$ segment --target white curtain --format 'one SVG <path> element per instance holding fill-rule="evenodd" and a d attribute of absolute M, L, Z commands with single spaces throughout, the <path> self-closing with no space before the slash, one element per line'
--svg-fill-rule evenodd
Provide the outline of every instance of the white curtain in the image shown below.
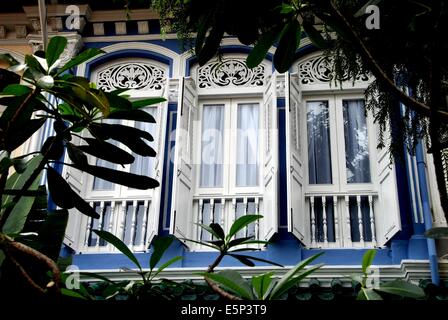
<path fill-rule="evenodd" d="M 224 120 L 224 105 L 204 105 L 202 119 L 202 137 L 201 160 L 201 170 L 200 187 L 222 187 L 223 183 L 223 160 L 224 152 L 223 148 Z"/>
<path fill-rule="evenodd" d="M 330 139 L 329 114 L 327 101 L 311 101 L 307 103 L 307 121 L 308 143 L 309 182 L 311 184 L 332 184 L 332 178 L 331 162 Z"/>
<path fill-rule="evenodd" d="M 364 102 L 363 100 L 344 100 L 343 103 L 344 129 L 345 141 L 346 163 L 347 183 L 368 183 L 371 181 L 370 172 L 370 166 L 368 144 L 367 126 L 366 121 Z"/>
<path fill-rule="evenodd" d="M 236 183 L 238 187 L 258 186 L 259 164 L 258 146 L 259 128 L 259 108 L 258 104 L 239 104 L 237 114 L 237 126 L 238 130 L 237 135 Z"/>

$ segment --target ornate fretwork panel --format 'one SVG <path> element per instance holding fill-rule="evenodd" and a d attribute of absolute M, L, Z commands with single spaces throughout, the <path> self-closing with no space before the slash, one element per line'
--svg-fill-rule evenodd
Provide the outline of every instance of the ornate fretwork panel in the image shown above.
<path fill-rule="evenodd" d="M 209 63 L 204 66 L 199 68 L 198 71 L 197 83 L 199 88 L 209 88 L 232 87 L 263 87 L 265 84 L 265 66 L 261 64 L 255 68 L 252 69 L 248 68 L 244 61 L 239 59 L 232 58 L 230 59 L 225 59 L 221 61 L 216 61 Z"/>
<path fill-rule="evenodd" d="M 121 62 L 98 72 L 97 81 L 97 87 L 107 91 L 111 91 L 115 89 L 153 90 L 162 90 L 166 83 L 166 70 L 158 66 L 148 63 L 144 63 L 140 62 L 136 63 L 125 62 Z"/>
<path fill-rule="evenodd" d="M 318 55 L 307 59 L 303 61 L 298 64 L 298 71 L 300 84 L 307 85 L 315 84 L 320 83 L 327 83 L 333 81 L 333 76 L 331 68 L 331 61 L 326 57 L 322 55 Z M 365 82 L 369 81 L 369 75 L 364 74 L 357 77 L 356 81 L 361 81 Z M 348 74 L 345 74 L 343 78 L 344 82 L 345 81 L 351 80 Z"/>

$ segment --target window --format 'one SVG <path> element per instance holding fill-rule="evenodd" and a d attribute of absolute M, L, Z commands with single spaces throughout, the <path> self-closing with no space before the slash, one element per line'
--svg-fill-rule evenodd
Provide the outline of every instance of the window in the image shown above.
<path fill-rule="evenodd" d="M 82 173 L 72 168 L 65 168 L 67 180 L 100 215 L 100 219 L 92 219 L 82 215 L 71 215 L 67 230 L 74 249 L 83 253 L 110 252 L 117 251 L 110 244 L 98 238 L 91 230 L 98 229 L 109 231 L 123 241 L 134 251 L 146 251 L 150 242 L 158 230 L 160 208 L 161 188 L 146 190 L 139 190 L 116 184 Z M 126 92 L 132 100 L 137 100 L 168 95 L 166 88 L 168 69 L 166 65 L 148 59 L 138 58 L 116 59 L 109 64 L 94 69 L 92 73 L 92 80 L 101 88 L 106 91 L 118 89 L 130 89 Z M 130 126 L 150 133 L 154 141 L 145 141 L 156 153 L 156 157 L 144 157 L 134 153 L 124 145 L 114 140 L 108 141 L 112 143 L 133 155 L 135 159 L 133 163 L 123 166 L 89 156 L 89 162 L 96 165 L 141 175 L 147 175 L 157 180 L 161 183 L 164 152 L 164 144 L 167 110 L 167 102 L 159 105 L 150 105 L 143 109 L 152 115 L 157 123 L 152 123 L 127 120 L 103 120 L 108 123 Z M 81 138 L 73 143 L 85 144 Z"/>
<path fill-rule="evenodd" d="M 287 109 L 286 117 L 287 149 L 287 172 L 288 206 L 289 213 L 288 228 L 306 246 L 331 248 L 384 246 L 401 227 L 394 165 L 390 164 L 387 149 L 376 150 L 378 130 L 371 116 L 365 109 L 363 94 L 348 94 L 342 90 L 337 94 L 324 94 L 333 91 L 328 84 L 316 81 L 311 84 L 302 84 L 296 75 L 291 75 L 287 87 Z M 303 88 L 308 90 L 305 95 Z"/>
<path fill-rule="evenodd" d="M 210 240 L 210 236 L 194 223 L 208 224 L 212 222 L 220 224 L 224 230 L 229 230 L 231 224 L 242 215 L 251 214 L 263 214 L 263 219 L 249 226 L 237 236 L 250 236 L 268 240 L 277 230 L 278 203 L 277 198 L 278 150 L 276 82 L 275 74 L 267 80 L 257 73 L 256 80 L 236 81 L 243 74 L 232 69 L 225 69 L 227 82 L 213 77 L 205 77 L 205 73 L 199 73 L 199 88 L 193 79 L 184 79 L 183 92 L 178 111 L 174 167 L 176 174 L 173 184 L 171 227 L 171 232 L 180 238 L 187 238 L 201 240 Z M 239 84 L 249 86 L 244 98 L 239 98 L 238 93 L 245 89 Z M 242 62 L 237 64 L 233 60 L 225 63 L 242 68 L 246 65 Z M 194 250 L 204 250 L 208 249 L 192 245 Z M 208 70 L 212 67 L 206 65 L 202 71 Z M 204 83 L 215 83 L 209 86 Z M 199 102 L 198 91 L 201 95 Z"/>
<path fill-rule="evenodd" d="M 206 224 L 215 223 L 225 224 L 246 214 L 256 214 L 262 194 L 262 189 L 259 183 L 261 174 L 259 165 L 262 154 L 259 145 L 262 135 L 260 129 L 262 121 L 260 114 L 261 99 L 225 99 L 200 102 L 200 136 L 201 146 L 198 145 L 196 160 L 199 166 L 198 183 L 195 193 L 196 200 L 194 204 L 199 212 L 198 221 Z M 255 224 L 253 224 L 238 236 L 255 236 Z M 209 241 L 209 235 L 200 231 L 198 238 Z M 230 208 L 224 208 L 227 201 Z"/>

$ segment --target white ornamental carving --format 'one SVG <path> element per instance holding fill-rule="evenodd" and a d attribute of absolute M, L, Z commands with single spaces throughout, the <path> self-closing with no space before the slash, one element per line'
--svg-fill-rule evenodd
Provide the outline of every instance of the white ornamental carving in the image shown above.
<path fill-rule="evenodd" d="M 226 60 L 213 62 L 199 68 L 198 73 L 198 84 L 199 88 L 215 88 L 233 86 L 238 87 L 242 86 L 251 87 L 260 87 L 265 85 L 265 66 L 260 64 L 260 65 L 252 69 L 248 68 L 246 64 L 243 61 L 235 59 L 228 59 Z"/>
<path fill-rule="evenodd" d="M 166 78 L 166 73 L 164 69 L 154 65 L 146 63 L 121 63 L 123 64 L 118 64 L 103 70 L 98 73 L 97 86 L 105 91 L 111 91 L 117 89 L 156 90 L 160 90 L 165 86 Z"/>
<path fill-rule="evenodd" d="M 330 82 L 333 80 L 333 76 L 331 68 L 331 61 L 327 57 L 323 56 L 316 56 L 308 59 L 302 62 L 298 65 L 299 80 L 301 84 L 305 84 L 306 85 L 320 83 Z M 355 79 L 358 81 L 369 81 L 369 76 L 365 74 L 361 74 Z M 351 80 L 347 72 L 343 77 L 343 81 Z"/>

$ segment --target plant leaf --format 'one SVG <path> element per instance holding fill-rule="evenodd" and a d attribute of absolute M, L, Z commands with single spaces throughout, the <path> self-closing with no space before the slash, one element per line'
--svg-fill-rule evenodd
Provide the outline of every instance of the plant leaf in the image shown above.
<path fill-rule="evenodd" d="M 214 231 L 217 238 L 223 240 L 225 239 L 225 236 L 224 231 L 220 225 L 216 223 L 212 223 L 208 226 Z"/>
<path fill-rule="evenodd" d="M 233 270 L 224 270 L 217 273 L 202 273 L 203 276 L 208 278 L 220 284 L 228 290 L 241 296 L 242 298 L 251 300 L 253 297 L 252 289 L 251 288 L 247 281 L 243 279 L 239 273 Z"/>
<path fill-rule="evenodd" d="M 118 111 L 113 111 L 109 114 L 108 119 L 117 119 L 132 120 L 136 121 L 152 123 L 156 123 L 154 117 L 150 114 L 142 110 L 116 110 Z"/>
<path fill-rule="evenodd" d="M 60 290 L 62 295 L 80 299 L 86 300 L 88 299 L 79 293 L 73 290 L 64 288 L 60 288 L 62 289 Z"/>
<path fill-rule="evenodd" d="M 380 285 L 380 287 L 375 290 L 395 295 L 398 295 L 402 297 L 415 298 L 413 299 L 421 298 L 425 296 L 424 290 L 418 286 L 408 282 L 400 280 L 394 280 L 396 281 L 387 282 L 384 284 Z"/>
<path fill-rule="evenodd" d="M 375 249 L 371 249 L 366 251 L 363 257 L 362 264 L 362 271 L 365 275 L 367 272 L 367 270 L 373 262 L 374 258 L 376 254 L 376 250 Z"/>
<path fill-rule="evenodd" d="M 126 186 L 130 188 L 138 189 L 142 190 L 153 189 L 160 186 L 158 181 L 152 178 L 145 176 L 116 170 L 100 166 L 86 165 L 81 166 L 77 165 L 73 165 L 73 166 L 94 176 L 111 182 Z"/>
<path fill-rule="evenodd" d="M 295 58 L 295 54 L 298 44 L 300 41 L 300 34 L 301 30 L 299 22 L 295 18 L 285 26 L 281 34 L 278 46 L 274 55 L 274 64 L 275 68 L 279 73 L 283 73 L 289 70 L 290 66 L 294 62 Z"/>
<path fill-rule="evenodd" d="M 59 71 L 58 74 L 60 74 L 67 70 L 72 68 L 100 54 L 105 53 L 104 51 L 97 48 L 90 48 L 77 55 L 63 66 Z"/>
<path fill-rule="evenodd" d="M 257 257 L 250 256 L 244 255 L 239 255 L 240 257 L 242 256 L 248 259 L 257 261 L 262 262 L 273 265 L 278 266 L 283 268 L 284 266 L 278 263 L 268 260 Z"/>
<path fill-rule="evenodd" d="M 228 241 L 236 234 L 245 227 L 251 223 L 263 217 L 261 216 L 263 215 L 244 215 L 239 218 L 233 223 L 227 236 L 226 235 L 226 240 Z"/>
<path fill-rule="evenodd" d="M 153 278 L 155 277 L 161 272 L 169 266 L 174 263 L 182 259 L 182 257 L 181 256 L 177 256 L 173 258 L 164 263 L 159 267 L 158 267 L 156 272 L 155 272 L 151 278 Z"/>
<path fill-rule="evenodd" d="M 249 68 L 253 68 L 259 65 L 266 57 L 267 53 L 274 43 L 278 37 L 281 29 L 277 26 L 260 36 L 254 47 L 249 54 L 246 59 L 246 63 Z"/>
<path fill-rule="evenodd" d="M 49 67 L 51 67 L 57 60 L 60 56 L 64 50 L 67 44 L 67 40 L 65 37 L 59 36 L 55 36 L 53 37 L 52 37 L 48 44 L 48 46 L 45 55 L 46 60 Z"/>
<path fill-rule="evenodd" d="M 153 97 L 155 98 L 140 99 L 142 100 L 133 101 L 132 104 L 132 109 L 137 109 L 152 105 L 158 104 L 166 101 L 166 99 L 161 97 Z"/>
<path fill-rule="evenodd" d="M 272 272 L 268 272 L 270 273 L 265 273 L 259 276 L 256 276 L 252 277 L 252 286 L 254 291 L 256 295 L 259 300 L 264 300 L 265 298 L 269 293 L 269 291 L 272 287 L 273 279 L 272 277 L 274 273 Z"/>
<path fill-rule="evenodd" d="M 110 232 L 102 230 L 93 229 L 92 231 L 96 234 L 101 238 L 106 241 L 112 245 L 127 257 L 142 271 L 142 268 L 136 257 L 132 252 L 126 245 L 126 244 Z"/>
<path fill-rule="evenodd" d="M 2 229 L 2 233 L 12 234 L 21 232 L 25 224 L 26 220 L 35 200 L 35 197 L 23 196 L 22 197 L 19 202 L 15 203 Z M 6 183 L 6 189 L 17 190 L 21 190 L 26 182 L 37 168 L 38 168 L 43 158 L 41 155 L 33 157 L 28 163 L 27 168 L 22 174 L 15 173 L 10 177 L 8 179 Z M 39 174 L 28 190 L 33 191 L 37 191 L 40 181 L 41 175 Z M 3 197 L 2 202 L 2 207 L 9 202 L 13 200 L 13 196 L 8 195 Z M 4 212 L 0 215 L 3 216 Z"/>
<path fill-rule="evenodd" d="M 255 263 L 248 259 L 246 256 L 233 254 L 230 254 L 228 255 L 236 259 L 242 263 L 243 264 L 250 267 L 254 267 L 255 265 Z"/>
<path fill-rule="evenodd" d="M 154 240 L 152 244 L 153 246 L 153 252 L 150 259 L 149 266 L 151 270 L 155 268 L 155 267 L 162 257 L 163 255 L 172 243 L 174 239 L 173 237 L 159 237 Z"/>
<path fill-rule="evenodd" d="M 326 49 L 330 47 L 330 42 L 324 39 L 321 33 L 311 24 L 305 21 L 303 23 L 303 28 L 306 33 L 308 37 L 315 46 L 320 49 Z"/>
<path fill-rule="evenodd" d="M 323 266 L 323 264 L 319 264 L 314 266 L 313 266 L 306 270 L 297 274 L 297 273 L 286 281 L 279 285 L 281 281 L 282 283 L 283 277 L 280 281 L 274 288 L 271 294 L 270 299 L 277 299 L 279 298 L 290 289 L 302 280 Z"/>
<path fill-rule="evenodd" d="M 47 167 L 47 172 L 48 186 L 50 194 L 55 204 L 60 207 L 66 209 L 71 209 L 75 207 L 82 213 L 90 217 L 97 219 L 99 218 L 99 214 L 85 201 L 75 192 L 71 188 L 64 178 L 62 178 L 57 171 L 50 167 Z"/>
<path fill-rule="evenodd" d="M 284 285 L 293 277 L 299 272 L 305 268 L 310 263 L 315 260 L 323 254 L 325 252 L 321 252 L 310 257 L 298 264 L 284 275 L 276 285 L 273 290 L 271 294 L 271 298 L 273 296 L 279 296 L 282 294 L 278 294 Z"/>
<path fill-rule="evenodd" d="M 357 299 L 358 300 L 383 300 L 382 297 L 371 288 L 361 288 L 361 289 L 358 294 Z"/>
<path fill-rule="evenodd" d="M 134 156 L 111 143 L 91 138 L 83 138 L 89 145 L 83 145 L 77 146 L 78 149 L 91 155 L 108 161 L 113 163 L 120 164 L 130 164 L 134 162 L 135 158 Z"/>

